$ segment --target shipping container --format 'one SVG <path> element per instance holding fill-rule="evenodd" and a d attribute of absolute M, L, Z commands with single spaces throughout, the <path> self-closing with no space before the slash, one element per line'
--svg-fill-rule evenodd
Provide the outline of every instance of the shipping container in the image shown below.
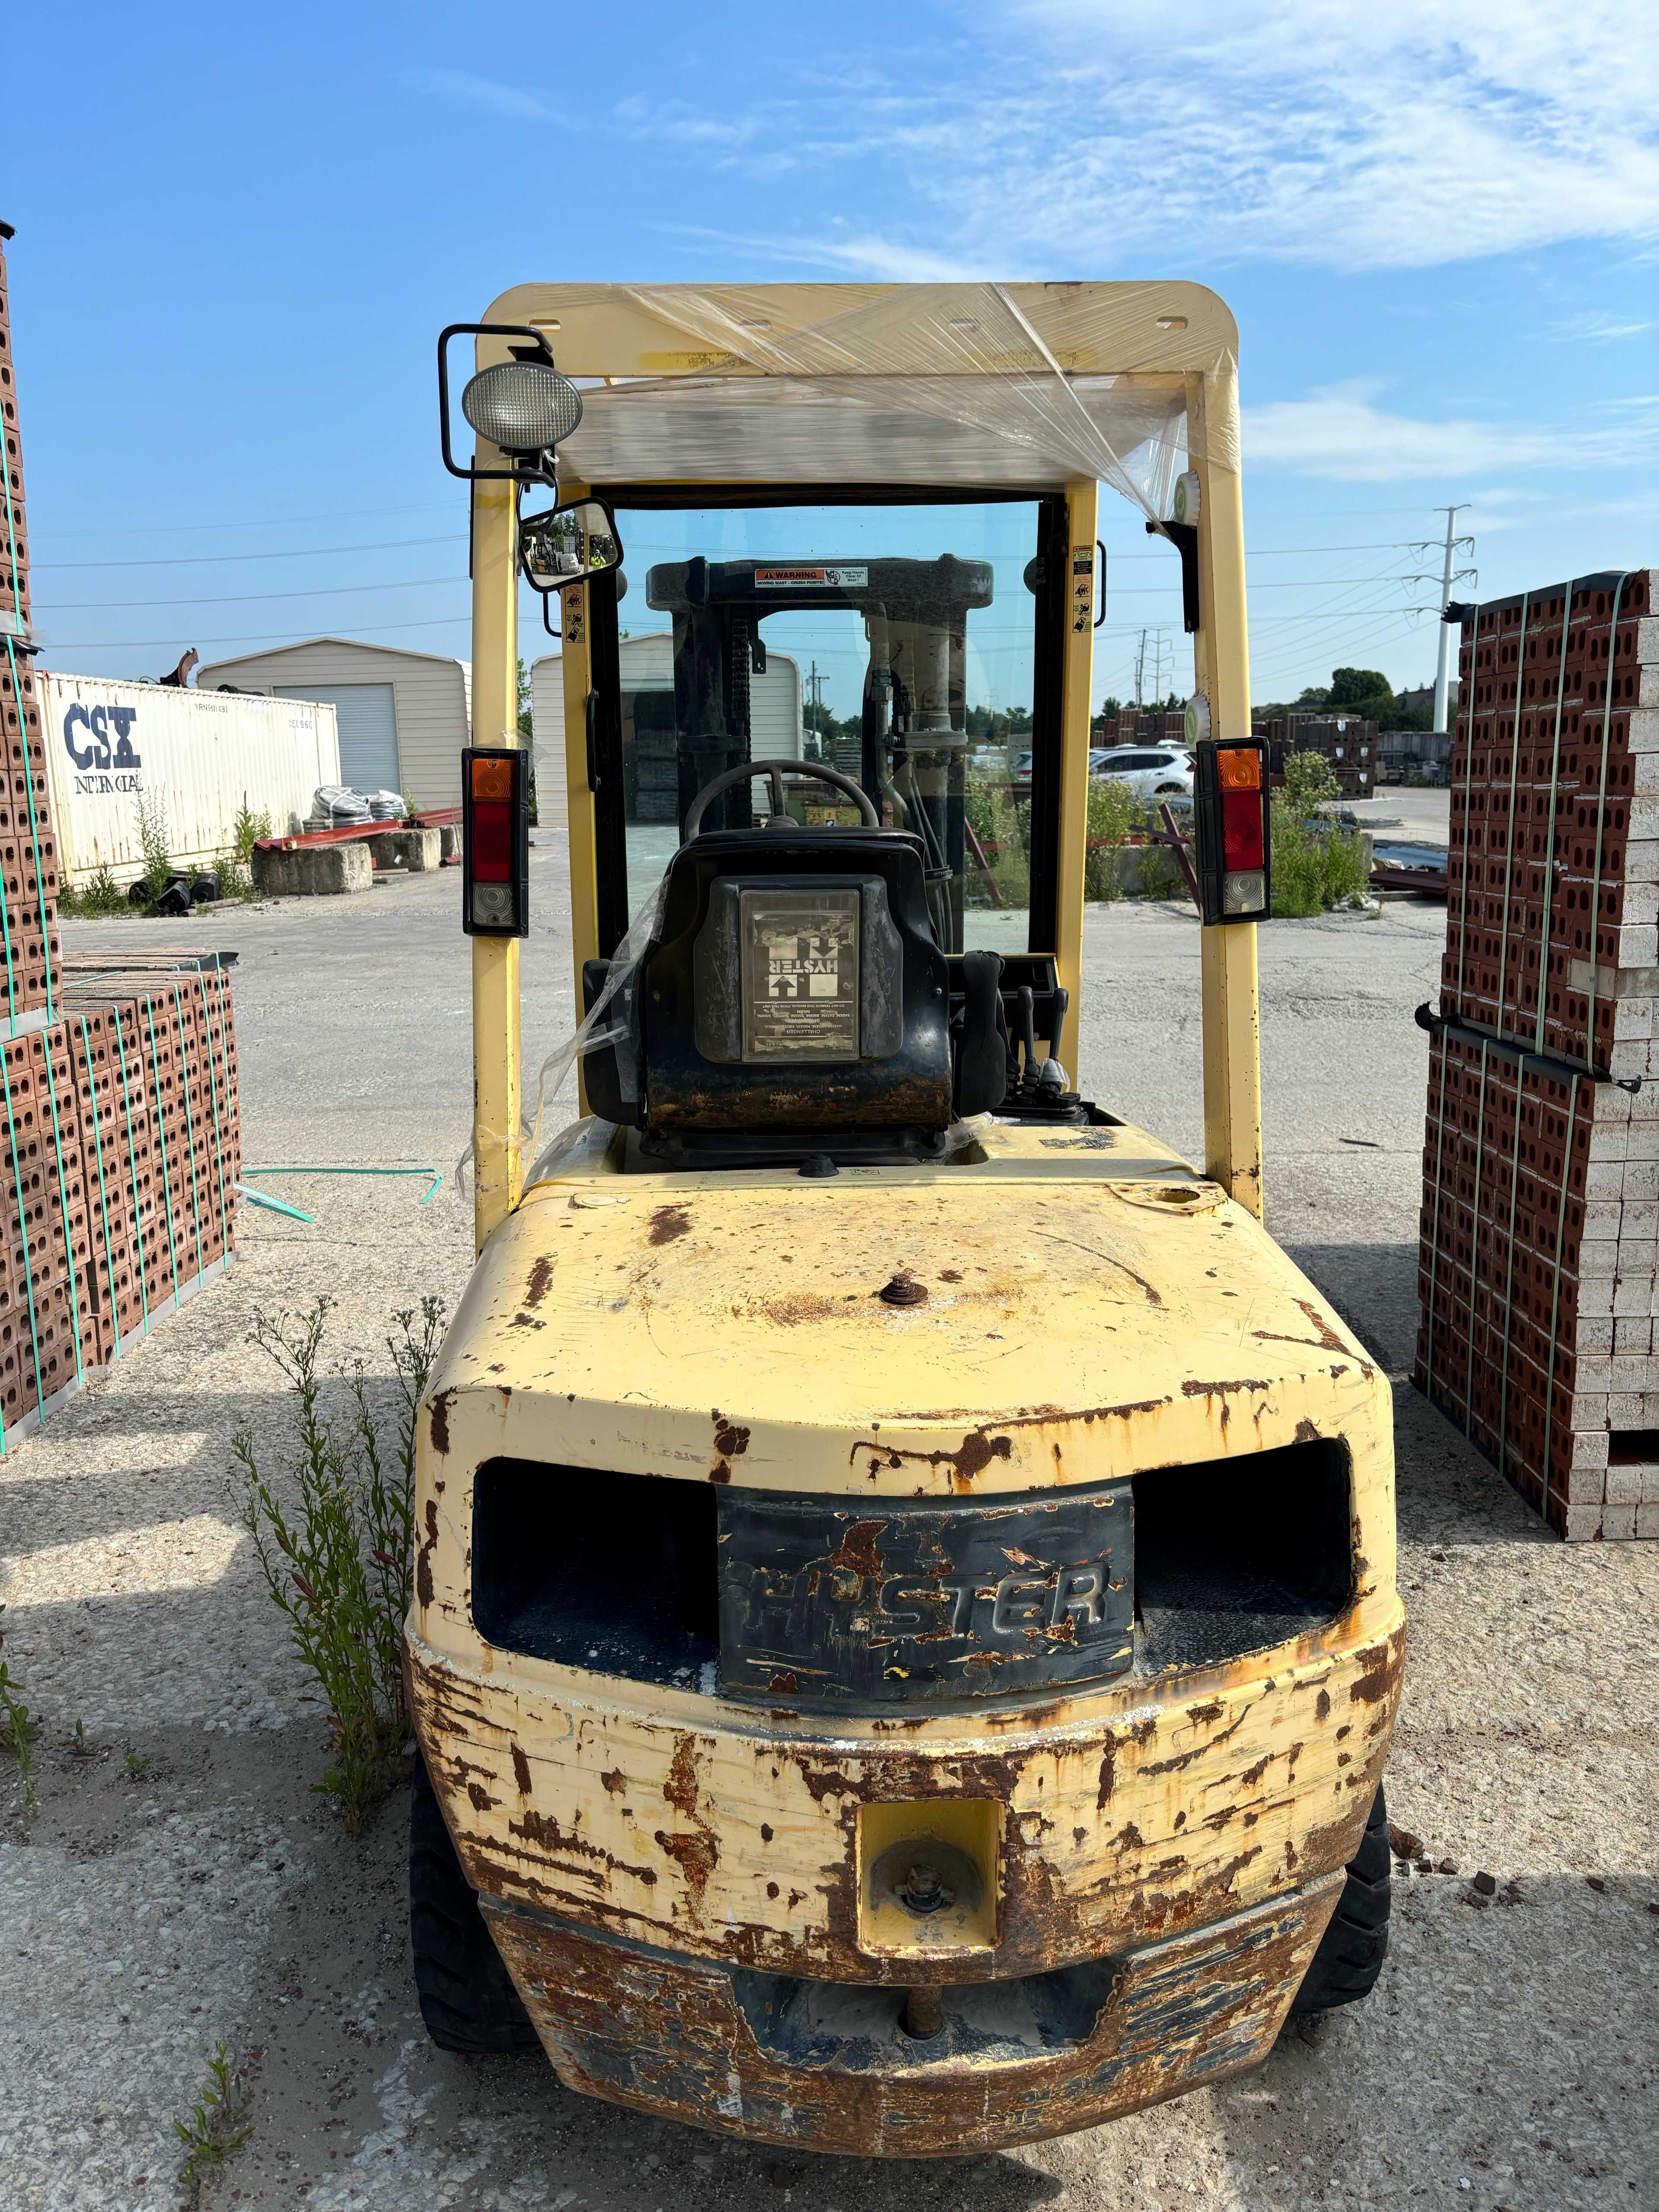
<path fill-rule="evenodd" d="M 196 673 L 198 690 L 234 690 L 332 703 L 337 714 L 341 781 L 362 793 L 389 789 L 401 793 L 420 811 L 460 805 L 460 753 L 470 742 L 471 667 L 461 659 L 325 636 L 202 665 Z M 500 733 L 481 733 L 480 743 L 500 742 Z"/>
<path fill-rule="evenodd" d="M 104 865 L 118 883 L 129 883 L 144 872 L 139 801 L 156 808 L 165 820 L 169 857 L 179 864 L 205 866 L 229 854 L 240 809 L 269 815 L 273 830 L 284 833 L 305 819 L 319 785 L 340 781 L 339 744 L 334 708 L 326 704 L 181 689 L 137 681 L 84 678 L 40 672 L 45 732 L 61 873 L 81 884 Z"/>

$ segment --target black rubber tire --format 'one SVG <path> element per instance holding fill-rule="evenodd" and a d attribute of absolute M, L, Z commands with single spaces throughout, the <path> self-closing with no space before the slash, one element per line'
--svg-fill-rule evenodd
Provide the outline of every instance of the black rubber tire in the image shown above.
<path fill-rule="evenodd" d="M 1382 1787 L 1379 1785 L 1359 1846 L 1347 1867 L 1345 1890 L 1291 2008 L 1293 2014 L 1304 2015 L 1322 2013 L 1366 1997 L 1375 1985 L 1387 1952 L 1391 1902 L 1391 1856 Z"/>
<path fill-rule="evenodd" d="M 476 1894 L 465 1879 L 423 1765 L 416 1757 L 410 1808 L 410 1934 L 415 1978 L 422 2019 L 431 2040 L 442 2050 L 473 2056 L 510 2054 L 538 2050 L 540 2043 L 483 1922 Z"/>

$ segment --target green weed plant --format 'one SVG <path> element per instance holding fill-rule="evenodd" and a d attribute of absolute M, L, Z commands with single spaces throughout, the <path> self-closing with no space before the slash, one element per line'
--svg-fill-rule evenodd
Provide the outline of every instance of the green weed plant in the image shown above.
<path fill-rule="evenodd" d="M 334 1801 L 348 1832 L 360 1832 L 393 1781 L 410 1732 L 404 1696 L 401 1637 L 412 1589 L 413 1502 L 416 1419 L 442 1337 L 443 1308 L 435 1298 L 397 1314 L 387 1345 L 394 1366 L 394 1402 L 389 1434 L 361 1362 L 347 1376 L 343 1407 L 325 1412 L 321 1350 L 332 1300 L 323 1297 L 301 1322 L 257 1313 L 251 1339 L 285 1375 L 293 1393 L 293 1442 L 278 1482 L 262 1472 L 250 1431 L 238 1433 L 231 1446 L 242 1487 L 242 1512 L 268 1591 L 287 1618 L 293 1646 L 326 1701 L 333 1755 L 317 1789 Z"/>

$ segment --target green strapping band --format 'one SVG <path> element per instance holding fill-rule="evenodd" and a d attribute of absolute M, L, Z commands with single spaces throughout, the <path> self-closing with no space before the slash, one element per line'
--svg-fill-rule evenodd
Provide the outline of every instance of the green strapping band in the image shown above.
<path fill-rule="evenodd" d="M 3 939 L 9 1018 L 11 1037 L 16 1037 L 16 986 L 3 869 L 0 871 L 0 934 Z M 8 649 L 11 658 L 11 671 L 15 697 L 17 702 L 21 730 L 23 726 L 21 685 L 14 654 L 8 639 Z"/>
<path fill-rule="evenodd" d="M 49 1042 L 43 1039 L 43 1050 L 46 1070 L 59 1188 L 60 1210 L 62 1214 L 70 1277 L 72 1326 L 77 1385 L 84 1381 L 81 1349 L 77 1282 L 64 1179 L 63 1150 Z"/>
<path fill-rule="evenodd" d="M 1548 965 L 1556 863 L 1555 851 L 1561 738 L 1567 654 L 1573 597 L 1577 578 L 1570 580 L 1565 591 L 1561 635 L 1558 643 L 1558 682 L 1554 718 L 1547 829 L 1545 840 L 1545 891 L 1534 1038 L 1535 1050 L 1543 1053 L 1547 1006 Z"/>
<path fill-rule="evenodd" d="M 5 640 L 19 715 L 20 735 L 24 747 L 24 779 L 27 797 L 38 899 L 40 908 L 46 983 L 46 1015 L 49 1024 L 53 1018 L 53 1009 L 49 939 L 46 929 L 43 883 L 41 878 L 39 835 L 28 761 L 27 737 L 21 683 L 13 640 L 9 635 Z"/>
<path fill-rule="evenodd" d="M 23 1256 L 32 1349 L 37 1393 L 37 1406 L 43 1401 L 38 1341 L 38 1329 L 23 1195 L 16 1145 L 16 1126 L 10 1090 L 9 1072 L 3 1053 L 0 1053 L 0 1085 L 3 1089 Z M 0 1413 L 0 1453 L 3 1452 L 3 1416 Z"/>
<path fill-rule="evenodd" d="M 1595 1061 L 1595 1022 L 1601 964 L 1600 945 L 1601 922 L 1600 907 L 1612 710 L 1618 641 L 1618 623 L 1624 586 L 1632 572 L 1623 573 L 1614 590 L 1611 606 L 1607 671 L 1603 683 L 1604 701 L 1589 935 L 1589 984 L 1588 998 L 1586 1062 L 1593 1070 Z M 1613 963 L 1616 979 L 1619 956 L 1615 943 Z"/>
<path fill-rule="evenodd" d="M 1519 736 L 1524 678 L 1524 660 L 1530 609 L 1530 593 L 1522 593 L 1521 632 L 1517 642 L 1515 705 L 1510 742 L 1511 754 L 1502 935 L 1495 1022 L 1500 1032 L 1504 1027 L 1504 1000 L 1507 970 L 1507 956 L 1513 884 L 1516 806 L 1517 792 Z"/>
<path fill-rule="evenodd" d="M 78 1015 L 87 1067 L 94 1151 L 98 1164 L 100 1206 L 106 1253 L 112 1323 L 112 1359 L 120 1357 L 120 1334 L 118 1305 L 113 1267 L 112 1241 L 109 1223 L 107 1195 L 96 1100 L 96 1079 L 93 1069 L 87 1018 L 83 1012 Z"/>
<path fill-rule="evenodd" d="M 227 1251 L 229 1243 L 223 1171 L 223 1147 L 217 1099 L 217 1077 L 213 1056 L 210 1017 L 205 990 L 205 973 L 198 969 L 198 984 L 201 990 L 204 1033 L 206 1036 L 210 1080 L 210 1097 L 213 1117 L 216 1164 L 219 1188 L 221 1217 Z"/>
<path fill-rule="evenodd" d="M 113 1008 L 118 1049 L 121 1071 L 129 1148 L 129 1158 L 134 1202 L 134 1226 L 137 1251 L 142 1322 L 145 1334 L 149 1333 L 149 1321 L 145 1273 L 141 1197 L 137 1179 L 137 1154 L 130 1087 L 122 1035 L 121 1009 L 118 1005 Z"/>
<path fill-rule="evenodd" d="M 179 986 L 176 980 L 173 985 L 175 999 L 175 1012 L 179 1025 L 182 1085 L 190 1161 L 193 1236 L 195 1242 L 198 1280 L 199 1285 L 203 1270 L 203 1249 L 200 1226 L 199 1203 L 199 1183 L 193 1144 L 193 1127 L 188 1097 L 189 1078 L 183 1013 Z"/>
<path fill-rule="evenodd" d="M 167 1171 L 166 1136 L 164 1128 L 165 1111 L 160 1085 L 159 1055 L 155 1034 L 152 1001 L 147 993 L 143 1000 L 150 1039 L 157 1109 L 157 1150 L 161 1164 L 165 1205 L 173 1276 L 173 1297 L 176 1305 L 179 1279 L 175 1231 L 171 1202 L 170 1177 Z"/>

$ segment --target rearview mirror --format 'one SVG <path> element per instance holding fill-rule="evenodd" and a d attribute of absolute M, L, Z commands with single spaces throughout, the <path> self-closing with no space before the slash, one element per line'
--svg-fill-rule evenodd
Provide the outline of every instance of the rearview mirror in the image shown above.
<path fill-rule="evenodd" d="M 520 526 L 521 555 L 525 575 L 533 587 L 545 595 L 566 585 L 618 568 L 623 555 L 613 513 L 604 501 L 586 497 L 525 520 Z"/>

